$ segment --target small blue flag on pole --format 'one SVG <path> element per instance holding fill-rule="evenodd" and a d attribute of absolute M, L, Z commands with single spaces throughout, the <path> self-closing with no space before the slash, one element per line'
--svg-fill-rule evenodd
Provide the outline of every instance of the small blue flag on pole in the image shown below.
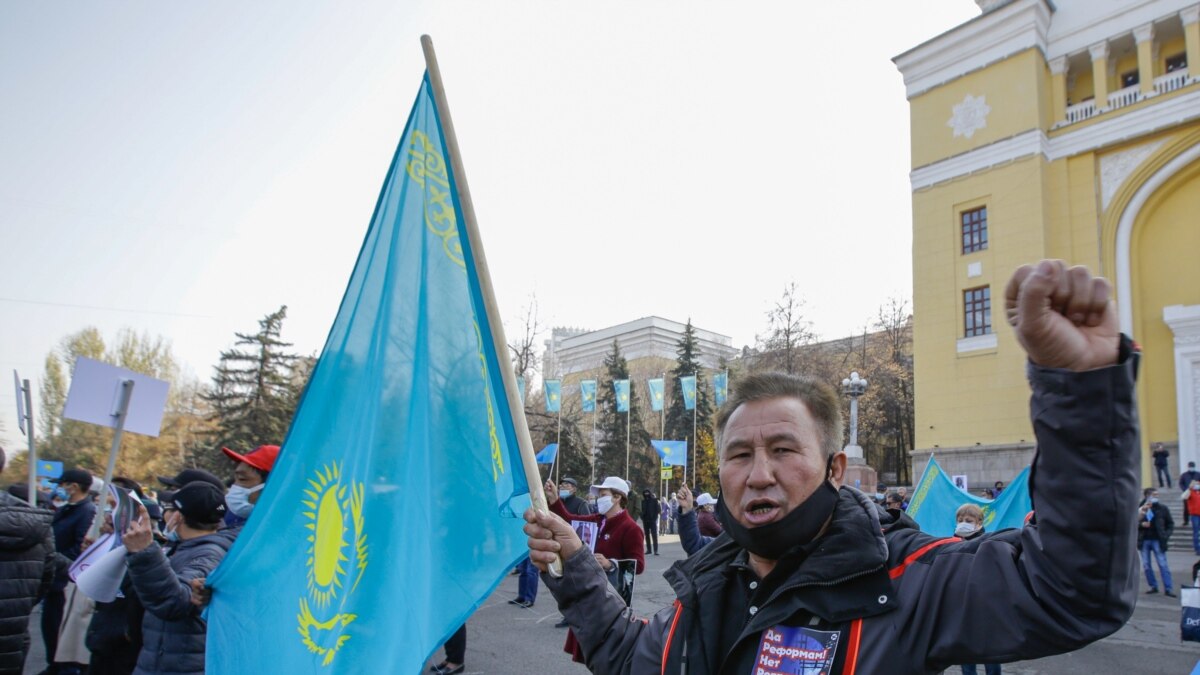
<path fill-rule="evenodd" d="M 616 406 L 617 412 L 629 412 L 630 390 L 630 383 L 628 379 L 623 380 L 615 380 L 613 383 L 616 402 Z"/>
<path fill-rule="evenodd" d="M 1028 479 L 1029 467 L 1024 468 L 994 501 L 975 496 L 958 488 L 932 456 L 913 492 L 906 513 L 920 524 L 922 531 L 937 536 L 953 536 L 956 525 L 956 511 L 962 504 L 969 503 L 979 506 L 984 512 L 984 528 L 990 532 L 1002 529 L 1022 527 L 1032 508 Z"/>
<path fill-rule="evenodd" d="M 536 460 L 538 464 L 553 464 L 555 460 L 559 446 L 559 443 L 551 443 L 544 447 L 536 456 Z"/>
<path fill-rule="evenodd" d="M 36 475 L 40 477 L 51 478 L 56 478 L 61 477 L 64 467 L 63 462 L 59 461 L 38 461 Z"/>
<path fill-rule="evenodd" d="M 584 380 L 580 382 L 581 398 L 582 412 L 595 412 L 597 385 L 597 380 Z"/>
<path fill-rule="evenodd" d="M 664 401 L 664 380 L 661 378 L 655 378 L 647 381 L 650 397 L 650 402 L 652 411 L 657 412 L 662 412 Z"/>
<path fill-rule="evenodd" d="M 420 673 L 428 657 L 469 617 L 527 551 L 520 514 L 530 502 L 513 414 L 503 377 L 511 372 L 507 355 L 498 353 L 482 285 L 463 212 L 431 80 L 426 74 L 388 173 L 346 292 L 265 490 L 231 551 L 208 580 L 214 590 L 208 617 L 206 671 L 217 673 L 358 673 L 381 669 L 403 673 Z"/>
<path fill-rule="evenodd" d="M 561 411 L 561 380 L 544 380 L 544 390 L 546 411 L 552 413 Z"/>
<path fill-rule="evenodd" d="M 525 402 L 526 390 L 526 382 L 524 376 L 517 376 L 517 384 L 520 400 L 523 406 Z"/>
<path fill-rule="evenodd" d="M 685 376 L 680 378 L 682 394 L 686 410 L 692 410 L 696 407 L 697 383 L 696 376 Z"/>
<path fill-rule="evenodd" d="M 686 440 L 652 440 L 651 443 L 660 456 L 664 466 L 687 466 L 687 461 L 688 453 Z"/>
<path fill-rule="evenodd" d="M 728 393 L 728 371 L 724 371 L 719 373 L 714 373 L 713 378 L 715 398 L 716 405 L 719 407 L 723 405 L 727 399 Z"/>

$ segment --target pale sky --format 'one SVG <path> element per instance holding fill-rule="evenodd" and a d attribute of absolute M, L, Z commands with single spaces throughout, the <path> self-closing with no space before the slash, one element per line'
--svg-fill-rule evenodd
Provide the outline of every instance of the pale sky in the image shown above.
<path fill-rule="evenodd" d="M 321 351 L 424 69 L 418 36 L 428 32 L 435 42 L 497 295 L 510 333 L 518 330 L 521 310 L 535 292 L 544 324 L 598 328 L 654 314 L 729 335 L 740 349 L 766 328 L 766 312 L 791 280 L 806 299 L 805 313 L 823 339 L 859 332 L 889 297 L 911 298 L 911 218 L 908 109 L 901 77 L 889 58 L 979 14 L 972 0 L 828 2 L 553 1 L 271 2 L 2 3 L 0 11 L 0 374 L 39 380 L 46 354 L 66 335 L 93 324 L 110 340 L 122 326 L 165 336 L 185 369 L 204 381 L 235 331 L 254 332 L 259 318 L 286 303 L 285 337 L 304 355 Z M 0 385 L 1 445 L 20 448 L 12 386 Z"/>

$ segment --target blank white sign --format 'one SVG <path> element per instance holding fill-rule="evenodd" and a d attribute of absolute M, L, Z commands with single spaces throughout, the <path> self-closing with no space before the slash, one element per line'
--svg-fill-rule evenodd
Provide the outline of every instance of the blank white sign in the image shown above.
<path fill-rule="evenodd" d="M 112 428 L 116 428 L 122 382 L 131 379 L 134 383 L 123 430 L 154 437 L 159 435 L 169 387 L 168 382 L 85 357 L 78 357 L 76 363 L 63 414 L 65 418 Z"/>

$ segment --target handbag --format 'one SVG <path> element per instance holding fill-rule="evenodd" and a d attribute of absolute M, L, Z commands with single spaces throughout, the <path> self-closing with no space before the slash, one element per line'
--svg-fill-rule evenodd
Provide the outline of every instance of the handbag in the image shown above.
<path fill-rule="evenodd" d="M 1181 641 L 1187 641 L 1200 642 L 1200 587 L 1190 586 L 1183 586 L 1180 591 L 1182 609 L 1181 622 Z"/>

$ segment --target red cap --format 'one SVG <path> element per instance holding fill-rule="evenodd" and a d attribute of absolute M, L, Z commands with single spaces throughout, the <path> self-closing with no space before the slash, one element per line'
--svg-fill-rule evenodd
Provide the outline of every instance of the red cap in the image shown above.
<path fill-rule="evenodd" d="M 222 448 L 223 453 L 235 461 L 243 462 L 259 470 L 268 472 L 271 471 L 280 451 L 280 447 L 273 445 L 261 445 L 251 452 L 244 455 L 239 454 L 225 447 Z"/>

